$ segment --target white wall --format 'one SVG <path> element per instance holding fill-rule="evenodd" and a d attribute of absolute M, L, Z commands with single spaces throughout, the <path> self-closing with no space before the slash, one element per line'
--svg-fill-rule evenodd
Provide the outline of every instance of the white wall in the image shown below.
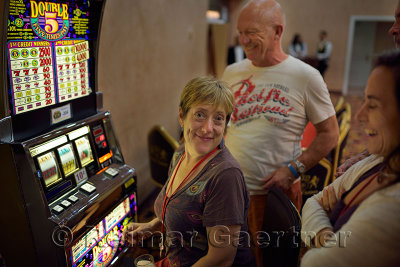
<path fill-rule="evenodd" d="M 98 87 L 104 94 L 104 108 L 111 111 L 115 130 L 120 143 L 125 160 L 128 164 L 136 169 L 138 176 L 138 188 L 139 204 L 155 188 L 150 180 L 149 163 L 147 148 L 147 135 L 152 126 L 159 124 L 165 127 L 174 137 L 178 139 L 178 125 L 177 120 L 179 96 L 184 86 L 192 77 L 206 74 L 206 56 L 207 32 L 206 11 L 208 7 L 208 0 L 107 0 L 105 8 L 102 27 L 99 51 Z"/>

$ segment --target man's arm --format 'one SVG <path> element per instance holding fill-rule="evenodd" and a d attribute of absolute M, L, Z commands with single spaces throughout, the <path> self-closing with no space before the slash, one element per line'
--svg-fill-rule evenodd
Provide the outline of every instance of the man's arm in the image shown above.
<path fill-rule="evenodd" d="M 306 151 L 303 152 L 297 160 L 298 160 L 305 165 L 307 170 L 314 166 L 326 155 L 335 147 L 338 141 L 339 135 L 339 129 L 336 116 L 334 115 L 319 123 L 314 125 L 317 131 L 316 136 Z M 288 190 L 296 177 L 294 175 L 289 168 L 285 166 L 277 169 L 272 173 L 264 179 L 265 184 L 263 185 L 263 189 L 267 189 L 275 185 L 283 189 L 284 190 Z M 295 167 L 295 166 L 292 162 L 292 166 Z"/>
<path fill-rule="evenodd" d="M 301 162 L 305 165 L 307 170 L 314 166 L 335 147 L 337 144 L 339 136 L 339 129 L 337 120 L 335 114 L 327 119 L 319 123 L 314 125 L 317 132 L 316 136 L 308 148 L 302 154 L 298 159 Z"/>

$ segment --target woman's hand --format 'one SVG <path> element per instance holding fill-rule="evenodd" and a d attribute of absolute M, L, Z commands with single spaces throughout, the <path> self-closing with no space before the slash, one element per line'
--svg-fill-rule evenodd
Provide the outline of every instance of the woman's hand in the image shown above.
<path fill-rule="evenodd" d="M 369 152 L 366 150 L 348 159 L 342 164 L 338 167 L 335 174 L 334 175 L 336 178 L 340 176 L 346 172 L 351 166 L 363 159 L 369 156 Z"/>
<path fill-rule="evenodd" d="M 320 199 L 318 201 L 321 206 L 326 212 L 329 217 L 331 213 L 337 203 L 338 199 L 340 199 L 342 194 L 346 191 L 345 190 L 342 186 L 339 186 L 339 193 L 337 198 L 335 192 L 335 191 L 332 185 L 329 185 L 323 189 L 322 195 Z"/>
<path fill-rule="evenodd" d="M 123 233 L 121 242 L 123 243 L 127 242 L 132 246 L 137 244 L 150 237 L 154 234 L 155 231 L 158 231 L 161 225 L 161 221 L 157 218 L 156 218 L 151 221 L 146 223 L 137 223 L 133 222 L 128 225 L 126 229 Z"/>
<path fill-rule="evenodd" d="M 325 247 L 325 246 L 330 239 L 334 234 L 333 229 L 329 227 L 328 227 L 319 231 L 316 235 L 314 242 L 315 247 L 318 248 Z"/>

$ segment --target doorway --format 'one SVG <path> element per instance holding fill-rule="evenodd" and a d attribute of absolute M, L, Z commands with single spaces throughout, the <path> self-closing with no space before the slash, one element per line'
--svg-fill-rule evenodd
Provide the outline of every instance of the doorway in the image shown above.
<path fill-rule="evenodd" d="M 393 38 L 387 33 L 393 23 L 394 19 L 392 16 L 351 16 L 350 23 L 348 40 L 343 87 L 342 94 L 345 95 L 349 94 L 354 95 L 362 95 L 370 72 L 372 68 L 374 57 L 378 54 L 384 51 L 394 49 Z"/>

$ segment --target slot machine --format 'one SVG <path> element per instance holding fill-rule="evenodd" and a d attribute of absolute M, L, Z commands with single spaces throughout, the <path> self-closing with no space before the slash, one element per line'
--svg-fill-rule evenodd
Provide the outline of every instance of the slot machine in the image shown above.
<path fill-rule="evenodd" d="M 105 0 L 67 0 L 63 1 L 45 0 L 0 0 L 0 32 L 2 40 L 0 44 L 0 168 L 0 258 L 6 266 L 114 266 L 128 249 L 120 242 L 121 234 L 129 222 L 137 220 L 136 192 L 136 174 L 134 169 L 125 163 L 113 126 L 110 112 L 102 110 L 102 94 L 97 89 L 97 60 L 100 28 Z"/>

